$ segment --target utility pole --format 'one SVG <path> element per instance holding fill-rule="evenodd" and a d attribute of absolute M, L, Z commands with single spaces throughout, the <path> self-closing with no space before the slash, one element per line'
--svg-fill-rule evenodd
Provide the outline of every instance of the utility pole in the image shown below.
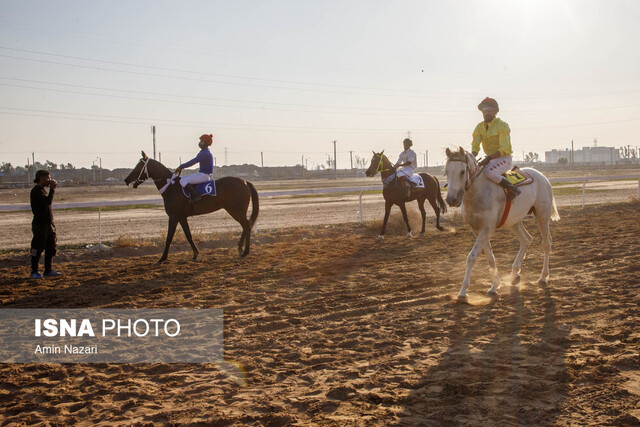
<path fill-rule="evenodd" d="M 224 147 L 224 148 L 225 163 L 224 164 L 228 166 L 228 156 L 227 147 Z"/>
<path fill-rule="evenodd" d="M 33 179 L 35 179 L 36 168 L 35 165 L 35 154 L 36 153 L 32 152 L 32 164 L 34 172 Z M 31 175 L 30 178 L 31 180 Z"/>
<path fill-rule="evenodd" d="M 261 179 L 264 180 L 264 163 L 263 152 L 261 152 Z"/>
<path fill-rule="evenodd" d="M 350 160 L 351 168 L 353 171 L 353 151 L 350 151 Z"/>
<path fill-rule="evenodd" d="M 337 166 L 336 149 L 336 140 L 333 141 L 334 147 L 334 178 L 337 179 Z"/>
<path fill-rule="evenodd" d="M 428 150 L 426 150 L 425 157 L 425 168 L 428 168 Z"/>
<path fill-rule="evenodd" d="M 155 125 L 151 127 L 152 132 L 153 148 L 153 158 L 155 161 L 156 157 L 156 129 Z"/>
<path fill-rule="evenodd" d="M 102 168 L 101 157 L 99 157 L 100 172 L 99 173 L 100 181 L 104 180 L 103 179 L 102 174 Z"/>
<path fill-rule="evenodd" d="M 30 160 L 28 156 L 27 158 L 27 168 L 26 173 L 27 183 L 31 182 L 30 181 L 30 169 L 31 171 Z"/>
<path fill-rule="evenodd" d="M 161 164 L 161 152 L 159 152 L 158 155 L 158 160 Z"/>
<path fill-rule="evenodd" d="M 574 162 L 574 142 L 575 141 L 571 140 L 571 155 L 570 160 L 571 158 L 571 164 L 575 163 Z"/>

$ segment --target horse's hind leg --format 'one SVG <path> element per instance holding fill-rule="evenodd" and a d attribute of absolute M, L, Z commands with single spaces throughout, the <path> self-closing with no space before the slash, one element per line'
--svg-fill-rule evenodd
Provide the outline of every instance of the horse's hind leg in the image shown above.
<path fill-rule="evenodd" d="M 422 221 L 422 226 L 420 234 L 424 234 L 425 232 L 426 218 L 426 212 L 424 206 L 425 199 L 423 198 L 418 198 L 417 200 L 419 208 L 421 213 Z"/>
<path fill-rule="evenodd" d="M 245 257 L 250 251 L 250 238 L 251 228 L 249 220 L 246 217 L 246 209 L 243 213 L 235 212 L 231 212 L 227 211 L 237 222 L 239 222 L 243 229 L 243 231 L 238 243 L 238 252 L 241 257 Z"/>
<path fill-rule="evenodd" d="M 167 259 L 168 254 L 170 245 L 174 236 L 178 223 L 178 219 L 173 217 L 169 217 L 168 229 L 167 234 L 164 251 L 161 257 L 157 263 L 159 264 L 163 262 Z"/>
<path fill-rule="evenodd" d="M 199 250 L 197 246 L 193 240 L 191 234 L 190 229 L 187 218 L 184 218 L 179 221 L 182 228 L 184 232 L 186 238 L 189 243 L 190 244 L 193 251 L 193 260 L 196 261 L 199 253 Z"/>
<path fill-rule="evenodd" d="M 549 276 L 549 260 L 551 249 L 551 245 L 552 241 L 549 226 L 549 217 L 543 217 L 541 216 L 537 218 L 542 238 L 542 245 L 544 253 L 543 266 L 542 270 L 541 275 L 538 281 L 539 284 L 546 284 Z"/>
<path fill-rule="evenodd" d="M 498 294 L 498 289 L 500 288 L 501 284 L 500 278 L 498 272 L 496 260 L 494 255 L 492 249 L 490 241 L 487 241 L 487 244 L 485 245 L 484 252 L 487 258 L 488 263 L 489 263 L 492 286 L 487 293 L 491 296 L 494 296 Z"/>
<path fill-rule="evenodd" d="M 520 281 L 520 275 L 522 263 L 525 257 L 525 253 L 532 240 L 532 238 L 523 225 L 522 220 L 512 227 L 512 229 L 516 235 L 518 240 L 520 244 L 520 248 L 512 266 L 511 281 L 511 285 L 517 285 Z"/>

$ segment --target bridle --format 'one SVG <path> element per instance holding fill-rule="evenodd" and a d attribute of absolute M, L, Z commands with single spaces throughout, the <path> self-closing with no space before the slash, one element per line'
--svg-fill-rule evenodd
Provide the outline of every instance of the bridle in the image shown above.
<path fill-rule="evenodd" d="M 468 159 L 465 155 L 465 160 L 455 159 L 449 159 L 448 162 L 461 162 L 465 163 L 465 191 L 468 191 L 473 184 L 475 180 L 483 171 L 486 166 L 478 167 L 474 173 L 472 173 L 468 161 Z"/>
<path fill-rule="evenodd" d="M 379 171 L 380 173 L 385 172 L 390 170 L 392 169 L 383 169 L 383 158 L 387 158 L 386 157 L 384 154 L 379 154 L 379 161 L 377 167 L 375 171 L 376 175 Z"/>
<path fill-rule="evenodd" d="M 145 158 L 147 159 L 142 159 L 139 161 L 144 162 L 144 166 L 142 167 L 138 176 L 134 181 L 134 186 L 136 187 L 143 183 L 146 180 L 150 178 L 148 171 L 148 164 L 150 160 L 150 158 Z M 143 174 L 143 173 L 147 176 L 143 179 L 141 179 Z"/>
<path fill-rule="evenodd" d="M 148 171 L 148 166 L 149 162 L 151 159 L 147 157 L 146 159 L 141 159 L 140 161 L 144 163 L 144 164 L 138 176 L 134 181 L 134 187 L 138 186 L 148 179 L 152 179 L 151 178 Z M 163 180 L 161 179 L 153 179 L 154 182 L 161 181 Z M 144 173 L 145 177 L 143 179 L 143 175 Z"/>

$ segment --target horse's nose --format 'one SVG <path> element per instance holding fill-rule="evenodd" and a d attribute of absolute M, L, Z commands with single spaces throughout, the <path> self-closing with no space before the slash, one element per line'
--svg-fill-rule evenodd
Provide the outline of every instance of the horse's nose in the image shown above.
<path fill-rule="evenodd" d="M 456 207 L 459 205 L 458 200 L 458 198 L 451 195 L 447 195 L 446 200 L 446 201 L 449 206 Z"/>

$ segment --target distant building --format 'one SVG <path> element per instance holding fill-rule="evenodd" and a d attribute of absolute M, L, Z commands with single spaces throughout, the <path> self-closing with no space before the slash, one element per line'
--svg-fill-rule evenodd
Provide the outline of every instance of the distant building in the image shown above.
<path fill-rule="evenodd" d="M 572 154 L 571 149 L 560 150 L 554 149 L 550 151 L 545 151 L 545 162 L 550 163 L 559 163 L 561 158 L 565 158 L 567 163 L 576 163 L 606 165 L 613 165 L 620 160 L 620 157 L 618 149 L 614 147 L 608 147 L 595 146 L 591 147 L 583 147 L 582 149 L 574 150 Z"/>

